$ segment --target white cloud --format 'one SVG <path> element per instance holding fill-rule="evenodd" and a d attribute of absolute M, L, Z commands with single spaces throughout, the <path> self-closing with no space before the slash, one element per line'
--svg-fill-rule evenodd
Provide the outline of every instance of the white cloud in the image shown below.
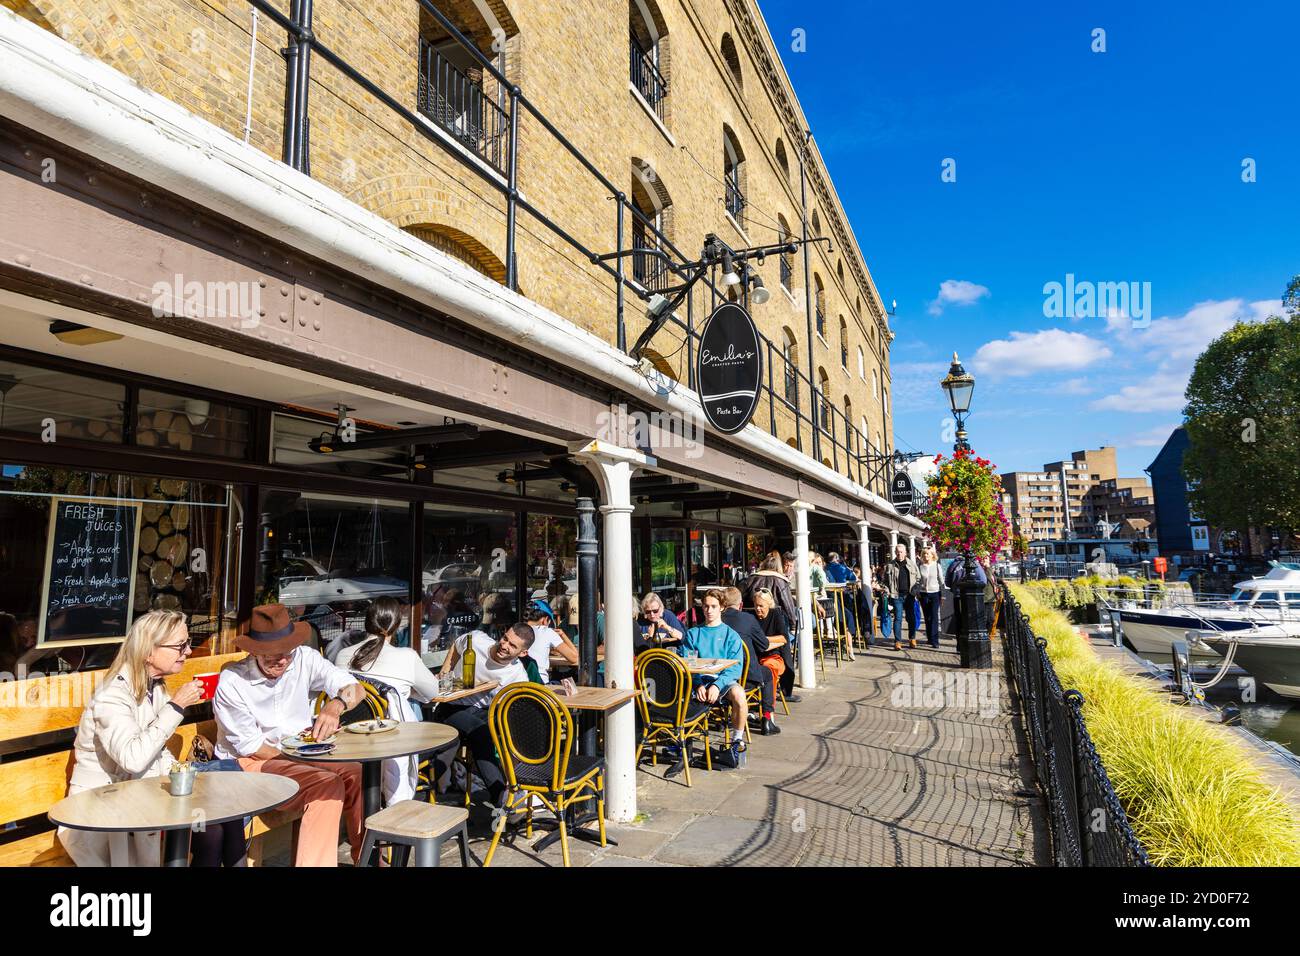
<path fill-rule="evenodd" d="M 1171 434 L 1181 423 L 1176 422 L 1168 424 L 1157 426 L 1135 433 L 1117 443 L 1125 447 L 1159 447 L 1163 446 Z"/>
<path fill-rule="evenodd" d="M 945 305 L 970 306 L 982 298 L 990 296 L 990 291 L 987 287 L 965 280 L 948 279 L 941 282 L 937 298 L 929 305 L 929 315 L 936 316 L 941 314 Z"/>
<path fill-rule="evenodd" d="M 979 348 L 972 362 L 974 371 L 996 377 L 1007 377 L 1031 375 L 1041 372 L 1059 370 L 1071 371 L 1083 369 L 1111 356 L 1112 352 L 1105 344 L 1084 334 L 1056 329 L 1050 329 L 1032 333 L 1015 331 L 1010 333 L 1010 338 L 990 341 Z"/>
<path fill-rule="evenodd" d="M 1239 321 L 1256 322 L 1281 312 L 1281 300 L 1265 300 L 1248 303 L 1240 298 L 1199 302 L 1182 316 L 1156 318 L 1147 328 L 1136 328 L 1122 319 L 1107 319 L 1107 331 L 1113 334 L 1115 343 L 1125 356 L 1135 359 L 1150 370 L 1137 381 L 1125 385 L 1118 390 L 1091 403 L 1091 409 L 1133 412 L 1175 411 L 1183 408 L 1186 385 L 1196 359 L 1208 345 Z"/>
<path fill-rule="evenodd" d="M 896 412 L 918 411 L 946 407 L 940 383 L 950 366 L 943 362 L 896 362 L 891 365 L 892 390 L 891 407 Z"/>

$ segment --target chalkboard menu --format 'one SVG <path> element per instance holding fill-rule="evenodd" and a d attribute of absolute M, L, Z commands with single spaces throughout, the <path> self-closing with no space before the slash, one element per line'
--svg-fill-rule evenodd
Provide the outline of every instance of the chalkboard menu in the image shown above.
<path fill-rule="evenodd" d="M 104 499 L 55 497 L 51 498 L 51 510 L 45 566 L 45 579 L 39 644 L 45 645 L 101 643 L 124 638 L 131 620 L 141 503 Z"/>

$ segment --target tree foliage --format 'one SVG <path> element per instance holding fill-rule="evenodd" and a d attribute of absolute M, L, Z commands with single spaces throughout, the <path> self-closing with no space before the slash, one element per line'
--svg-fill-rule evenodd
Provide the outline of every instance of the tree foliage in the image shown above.
<path fill-rule="evenodd" d="M 1209 345 L 1198 358 L 1188 384 L 1184 414 L 1190 444 L 1182 468 L 1193 489 L 1188 493 L 1192 508 L 1212 524 L 1232 528 L 1272 526 L 1292 530 L 1300 529 L 1300 277 L 1293 277 L 1283 298 L 1285 317 L 1274 316 L 1260 323 L 1238 323 Z"/>

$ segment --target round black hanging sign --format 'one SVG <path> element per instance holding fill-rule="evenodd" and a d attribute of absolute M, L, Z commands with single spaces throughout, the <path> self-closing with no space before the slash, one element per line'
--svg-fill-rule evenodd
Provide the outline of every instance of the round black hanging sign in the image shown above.
<path fill-rule="evenodd" d="M 698 387 L 705 416 L 711 425 L 720 432 L 730 434 L 740 431 L 749 423 L 757 408 L 762 377 L 762 353 L 758 332 L 748 312 L 739 304 L 727 302 L 717 307 L 709 317 L 701 334 L 696 363 Z"/>

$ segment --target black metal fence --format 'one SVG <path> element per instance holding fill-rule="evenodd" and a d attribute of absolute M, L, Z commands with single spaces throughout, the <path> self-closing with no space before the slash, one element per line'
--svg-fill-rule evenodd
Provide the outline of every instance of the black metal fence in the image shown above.
<path fill-rule="evenodd" d="M 1083 696 L 1076 690 L 1063 690 L 1046 651 L 1046 642 L 1036 636 L 1006 583 L 1002 585 L 1005 661 L 1025 725 L 1037 781 L 1046 801 L 1054 860 L 1057 866 L 1150 866 L 1149 859 L 1133 831 L 1092 742 L 1082 712 Z"/>
<path fill-rule="evenodd" d="M 657 64 L 655 56 L 642 47 L 633 33 L 630 37 L 630 81 L 654 112 L 662 123 L 665 119 L 665 105 L 668 92 L 668 84 Z"/>

